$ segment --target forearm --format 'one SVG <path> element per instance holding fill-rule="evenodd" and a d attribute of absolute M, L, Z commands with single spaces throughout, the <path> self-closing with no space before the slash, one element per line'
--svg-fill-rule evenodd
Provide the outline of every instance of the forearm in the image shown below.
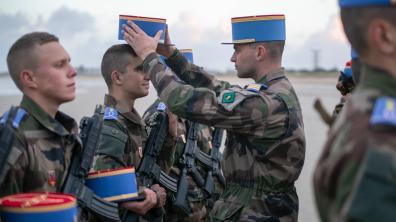
<path fill-rule="evenodd" d="M 195 87 L 205 87 L 214 91 L 217 93 L 224 89 L 229 87 L 231 85 L 227 82 L 218 80 L 216 77 L 206 72 L 203 68 L 187 62 L 183 55 L 177 49 L 174 54 L 165 60 L 167 65 L 171 68 L 180 79 L 189 84 Z"/>
<path fill-rule="evenodd" d="M 229 104 L 225 102 L 227 96 L 227 90 L 220 92 L 224 95 L 217 95 L 214 91 L 207 88 L 195 88 L 182 82 L 174 75 L 172 71 L 160 62 L 156 54 L 152 53 L 143 61 L 143 71 L 150 75 L 151 80 L 158 93 L 159 97 L 164 101 L 170 110 L 172 112 L 178 116 L 184 118 L 200 123 L 234 131 L 236 128 L 239 134 L 253 134 L 255 135 L 264 133 L 263 122 L 267 117 L 268 104 L 277 103 L 272 106 L 276 108 L 280 106 L 279 102 L 272 100 L 264 100 L 256 94 L 247 96 L 246 98 L 250 97 L 255 98 L 246 102 L 243 98 L 239 98 L 242 94 L 237 94 L 232 92 L 228 93 L 237 96 L 239 99 L 235 99 L 236 103 L 230 108 L 224 108 Z M 272 113 L 276 110 L 270 110 Z"/>

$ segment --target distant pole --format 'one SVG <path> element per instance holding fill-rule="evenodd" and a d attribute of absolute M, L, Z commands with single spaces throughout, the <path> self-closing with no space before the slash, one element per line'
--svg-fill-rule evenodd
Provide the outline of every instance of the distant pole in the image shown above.
<path fill-rule="evenodd" d="M 319 69 L 319 56 L 321 51 L 318 49 L 312 49 L 313 55 L 313 65 L 314 71 L 320 70 Z"/>

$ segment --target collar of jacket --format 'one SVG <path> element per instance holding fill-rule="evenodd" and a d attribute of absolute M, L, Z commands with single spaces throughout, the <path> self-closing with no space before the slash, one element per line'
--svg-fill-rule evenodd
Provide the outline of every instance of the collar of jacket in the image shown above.
<path fill-rule="evenodd" d="M 117 98 L 115 98 L 109 94 L 106 94 L 104 100 L 104 105 L 110 107 L 117 109 L 118 113 L 129 121 L 139 125 L 144 126 L 144 123 L 141 117 L 135 109 L 134 107 L 131 107 L 131 110 L 123 110 L 118 107 L 118 103 L 116 99 Z"/>
<path fill-rule="evenodd" d="M 271 81 L 272 82 L 278 79 L 285 78 L 285 72 L 284 68 L 279 68 L 281 69 L 275 70 L 266 74 L 258 81 L 255 83 L 262 83 L 268 86 L 272 85 Z"/>
<path fill-rule="evenodd" d="M 396 77 L 393 76 L 388 72 L 384 70 L 372 67 L 365 65 L 362 70 L 362 75 L 360 80 L 359 85 L 364 88 L 373 88 L 380 91 L 381 93 L 382 94 L 387 95 L 392 97 L 396 97 Z"/>
<path fill-rule="evenodd" d="M 77 132 L 77 124 L 74 119 L 67 115 L 59 111 L 55 114 L 55 119 L 53 118 L 47 113 L 35 102 L 30 98 L 28 96 L 24 95 L 22 100 L 20 106 L 24 109 L 35 119 L 44 127 L 50 131 L 57 134 L 61 136 L 66 136 L 73 132 Z"/>

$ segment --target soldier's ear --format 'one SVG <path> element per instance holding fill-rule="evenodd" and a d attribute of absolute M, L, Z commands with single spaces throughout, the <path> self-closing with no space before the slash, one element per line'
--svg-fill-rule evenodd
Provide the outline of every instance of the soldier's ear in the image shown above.
<path fill-rule="evenodd" d="M 372 47 L 377 49 L 380 53 L 385 55 L 390 56 L 394 54 L 396 50 L 396 28 L 391 24 L 387 21 L 383 19 L 375 19 L 369 24 L 368 31 L 368 43 L 372 43 Z"/>
<path fill-rule="evenodd" d="M 112 83 L 115 85 L 122 85 L 123 83 L 123 81 L 122 74 L 117 71 L 113 71 L 111 74 Z"/>
<path fill-rule="evenodd" d="M 267 57 L 267 51 L 266 47 L 262 44 L 259 44 L 256 48 L 256 58 L 258 61 L 262 61 L 266 59 Z"/>
<path fill-rule="evenodd" d="M 31 89 L 39 87 L 38 86 L 38 84 L 34 75 L 32 71 L 28 69 L 25 69 L 21 71 L 20 76 L 20 81 L 22 88 L 31 88 Z"/>

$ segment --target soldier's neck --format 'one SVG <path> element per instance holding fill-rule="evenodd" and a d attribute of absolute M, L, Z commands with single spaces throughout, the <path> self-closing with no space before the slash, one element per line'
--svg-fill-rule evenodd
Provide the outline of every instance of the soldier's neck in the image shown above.
<path fill-rule="evenodd" d="M 38 105 L 50 116 L 53 118 L 55 118 L 55 116 L 59 109 L 60 104 L 54 102 L 49 98 L 43 98 L 33 93 L 31 94 L 27 94 L 28 98 L 29 97 Z"/>
<path fill-rule="evenodd" d="M 371 55 L 362 56 L 361 59 L 363 62 L 364 63 L 372 67 L 387 71 L 388 72 L 396 79 L 396 65 L 395 61 L 396 55 L 388 55 L 376 54 L 372 53 Z"/>
<path fill-rule="evenodd" d="M 133 98 L 131 98 L 131 96 L 121 91 L 116 90 L 112 90 L 112 91 L 108 93 L 114 98 L 117 102 L 116 108 L 124 112 L 129 112 L 133 110 L 135 99 Z"/>
<path fill-rule="evenodd" d="M 263 77 L 269 73 L 272 73 L 281 69 L 282 67 L 282 66 L 280 62 L 278 63 L 264 62 L 266 63 L 262 63 L 257 66 L 255 77 L 254 75 L 253 78 L 255 81 L 256 82 L 262 79 L 263 79 Z"/>

